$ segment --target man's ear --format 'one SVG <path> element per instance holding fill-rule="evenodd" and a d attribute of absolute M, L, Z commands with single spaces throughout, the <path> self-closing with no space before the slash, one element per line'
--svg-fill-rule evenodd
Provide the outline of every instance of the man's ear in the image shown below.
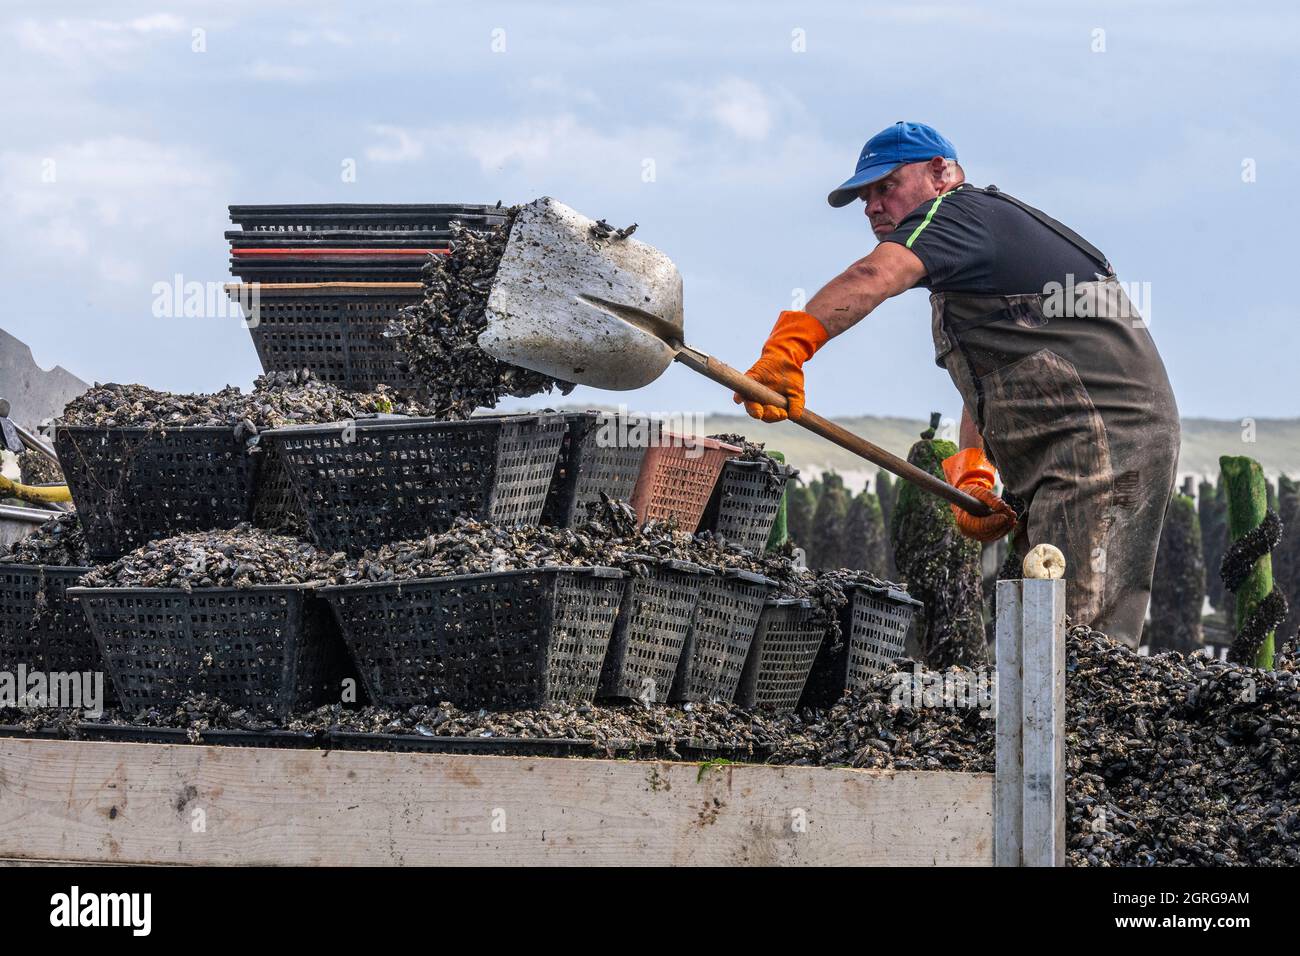
<path fill-rule="evenodd" d="M 944 182 L 945 173 L 947 166 L 947 161 L 942 157 L 935 156 L 928 163 L 928 171 L 935 185 L 941 187 Z"/>

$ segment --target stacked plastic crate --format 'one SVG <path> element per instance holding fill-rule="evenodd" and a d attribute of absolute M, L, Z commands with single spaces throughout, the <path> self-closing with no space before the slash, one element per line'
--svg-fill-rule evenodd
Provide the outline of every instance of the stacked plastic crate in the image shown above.
<path fill-rule="evenodd" d="M 421 271 L 432 256 L 447 254 L 453 221 L 483 232 L 505 221 L 505 211 L 497 206 L 456 204 L 296 204 L 292 205 L 231 205 L 229 218 L 241 228 L 225 233 L 231 245 L 230 270 L 241 282 L 229 286 L 229 294 L 240 303 L 264 371 L 309 369 L 319 378 L 351 390 L 368 390 L 381 383 L 401 388 L 410 384 L 400 356 L 384 333 L 400 309 L 420 300 Z"/>
<path fill-rule="evenodd" d="M 105 664 L 128 707 L 157 707 L 196 691 L 285 714 L 336 698 L 341 678 L 354 676 L 374 703 L 397 707 L 448 700 L 465 707 L 507 709 L 598 699 L 679 702 L 735 699 L 748 706 L 791 707 L 799 700 L 827 625 L 809 601 L 780 595 L 775 582 L 759 574 L 646 556 L 635 568 L 553 567 L 318 588 L 305 585 L 234 588 L 73 588 L 63 602 L 80 601 Z M 779 463 L 749 459 L 734 444 L 664 434 L 646 419 L 552 412 L 528 415 L 485 415 L 461 422 L 391 416 L 262 431 L 258 456 L 248 455 L 247 438 L 224 428 L 60 428 L 57 440 L 94 560 L 111 559 L 152 539 L 292 510 L 318 547 L 351 553 L 446 530 L 461 516 L 504 525 L 575 525 L 601 496 L 630 501 L 642 520 L 672 520 L 680 531 L 711 531 L 724 546 L 763 552 L 789 472 Z M 453 220 L 484 231 L 505 221 L 505 210 L 484 204 L 231 206 L 231 270 L 264 371 L 307 371 L 346 390 L 412 385 L 386 331 L 400 308 L 420 300 L 424 266 L 448 250 Z M 872 595 L 889 619 L 875 620 L 864 595 L 859 616 L 885 637 L 900 635 L 911 609 L 896 610 L 896 595 Z M 877 662 L 873 644 L 836 667 L 833 682 L 842 686 Z M 48 633 L 22 630 L 27 646 L 39 639 L 44 660 L 57 659 Z M 82 568 L 68 571 L 60 587 L 74 584 Z"/>

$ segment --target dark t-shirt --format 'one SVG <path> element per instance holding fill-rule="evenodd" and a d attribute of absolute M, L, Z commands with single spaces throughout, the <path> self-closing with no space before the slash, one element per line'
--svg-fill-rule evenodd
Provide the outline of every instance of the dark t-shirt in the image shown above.
<path fill-rule="evenodd" d="M 1072 243 L 1010 201 L 965 184 L 917 207 L 883 241 L 899 243 L 917 255 L 927 269 L 927 277 L 917 285 L 938 292 L 960 292 L 1002 295 L 1042 293 L 1047 282 L 1065 283 L 1071 273 L 1076 284 L 1102 277 L 1101 266 Z"/>

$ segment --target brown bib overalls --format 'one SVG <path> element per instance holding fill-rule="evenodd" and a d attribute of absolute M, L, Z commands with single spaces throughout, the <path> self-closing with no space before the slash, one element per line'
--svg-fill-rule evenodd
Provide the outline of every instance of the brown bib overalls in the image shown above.
<path fill-rule="evenodd" d="M 937 364 L 946 368 L 980 429 L 987 455 L 998 468 L 1005 489 L 1025 506 L 1012 545 L 1021 556 L 1039 542 L 1060 547 L 1066 558 L 1067 610 L 1075 623 L 1085 623 L 1136 649 L 1141 636 L 1164 515 L 1175 481 L 1180 439 L 1179 416 L 1165 369 L 1145 324 L 1101 253 L 1070 229 L 991 186 L 988 191 L 1025 210 L 1094 259 L 1103 278 L 1080 277 L 1060 291 L 1002 296 L 950 293 L 932 293 L 932 326 Z"/>

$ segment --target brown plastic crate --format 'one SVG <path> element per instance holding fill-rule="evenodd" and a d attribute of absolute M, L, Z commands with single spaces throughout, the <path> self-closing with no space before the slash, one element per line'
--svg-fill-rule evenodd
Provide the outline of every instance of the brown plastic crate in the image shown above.
<path fill-rule="evenodd" d="M 648 448 L 630 503 L 641 521 L 676 519 L 680 529 L 689 533 L 696 530 L 704 513 L 724 464 L 728 458 L 743 453 L 741 448 L 709 438 L 686 437 L 664 432 L 659 445 Z"/>

